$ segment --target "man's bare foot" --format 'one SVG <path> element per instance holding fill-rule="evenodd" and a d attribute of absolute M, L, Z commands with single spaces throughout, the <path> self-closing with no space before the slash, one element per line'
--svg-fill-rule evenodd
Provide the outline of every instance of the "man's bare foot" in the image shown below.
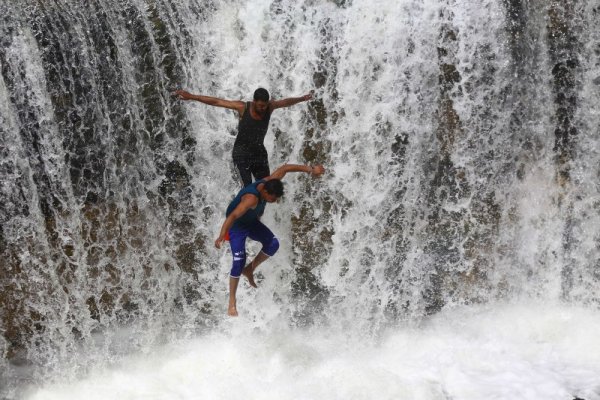
<path fill-rule="evenodd" d="M 252 287 L 257 288 L 257 286 L 254 280 L 253 272 L 252 263 L 250 263 L 242 270 L 242 274 L 248 279 L 249 283 Z"/>
<path fill-rule="evenodd" d="M 233 306 L 229 306 L 228 311 L 228 316 L 237 317 L 238 315 L 238 313 L 235 305 Z"/>

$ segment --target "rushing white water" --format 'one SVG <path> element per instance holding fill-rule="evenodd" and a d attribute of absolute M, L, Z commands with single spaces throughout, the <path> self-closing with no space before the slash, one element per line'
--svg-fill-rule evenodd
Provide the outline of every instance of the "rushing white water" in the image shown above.
<path fill-rule="evenodd" d="M 240 1 L 183 0 L 15 1 L 0 1 L 0 257 L 0 397 L 61 398 L 85 397 L 112 398 L 226 398 L 253 392 L 256 398 L 473 398 L 600 398 L 599 351 L 594 339 L 599 333 L 600 177 L 600 8 L 595 1 L 457 0 Z M 285 162 L 324 163 L 328 174 L 316 181 L 300 174 L 286 177 L 286 199 L 268 208 L 264 219 L 281 240 L 280 252 L 260 268 L 260 290 L 239 290 L 239 322 L 224 317 L 231 254 L 212 247 L 227 203 L 238 190 L 230 155 L 238 120 L 231 111 L 173 99 L 174 88 L 230 99 L 248 99 L 259 85 L 268 88 L 275 99 L 315 92 L 313 101 L 274 111 L 266 141 L 272 169 Z"/>
<path fill-rule="evenodd" d="M 147 354 L 128 359 L 116 368 L 95 371 L 82 381 L 66 384 L 54 384 L 41 389 L 31 389 L 30 399 L 157 399 L 235 399 L 241 396 L 254 399 L 405 399 L 571 399 L 577 397 L 593 400 L 600 398 L 600 348 L 596 335 L 600 327 L 600 312 L 554 305 L 496 306 L 463 308 L 438 314 L 417 328 L 402 328 L 387 332 L 376 342 L 340 334 L 329 335 L 326 330 L 304 331 L 274 330 L 264 333 L 253 332 L 244 317 L 233 322 L 222 331 L 175 346 L 153 350 Z"/>

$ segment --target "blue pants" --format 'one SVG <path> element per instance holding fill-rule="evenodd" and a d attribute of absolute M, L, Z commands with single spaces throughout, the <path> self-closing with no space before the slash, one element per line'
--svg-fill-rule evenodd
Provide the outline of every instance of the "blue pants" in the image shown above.
<path fill-rule="evenodd" d="M 279 243 L 277 239 L 267 226 L 258 221 L 249 228 L 242 230 L 229 230 L 229 240 L 233 257 L 233 262 L 230 274 L 231 277 L 238 278 L 240 277 L 242 270 L 246 264 L 246 258 L 245 243 L 247 237 L 262 244 L 262 252 L 269 256 L 273 256 L 279 248 Z"/>

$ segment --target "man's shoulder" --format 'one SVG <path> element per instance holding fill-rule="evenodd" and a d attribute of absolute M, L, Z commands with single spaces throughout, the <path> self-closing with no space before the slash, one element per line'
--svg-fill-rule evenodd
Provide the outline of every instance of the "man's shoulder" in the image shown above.
<path fill-rule="evenodd" d="M 243 203 L 254 205 L 259 203 L 260 197 L 259 193 L 257 192 L 247 192 L 242 195 L 241 200 Z"/>

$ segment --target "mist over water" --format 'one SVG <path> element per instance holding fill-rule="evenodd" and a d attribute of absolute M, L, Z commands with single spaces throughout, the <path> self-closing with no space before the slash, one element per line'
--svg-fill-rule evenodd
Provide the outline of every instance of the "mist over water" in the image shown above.
<path fill-rule="evenodd" d="M 14 1 L 0 1 L 0 353 L 0 398 L 233 398 L 232 379 L 258 398 L 527 398 L 600 399 L 600 355 L 598 347 L 600 287 L 600 7 L 595 1 L 453 0 L 349 1 L 206 1 L 182 0 Z M 239 320 L 225 318 L 230 252 L 213 247 L 227 204 L 240 187 L 230 158 L 238 120 L 233 111 L 175 100 L 169 93 L 178 88 L 222 98 L 248 100 L 259 85 L 268 89 L 274 98 L 296 97 L 315 89 L 314 100 L 274 112 L 266 141 L 272 170 L 283 163 L 323 163 L 328 173 L 317 181 L 301 174 L 287 175 L 285 200 L 268 207 L 264 219 L 282 243 L 279 253 L 260 267 L 258 291 L 243 283 L 238 292 Z M 260 249 L 250 243 L 250 256 Z"/>

